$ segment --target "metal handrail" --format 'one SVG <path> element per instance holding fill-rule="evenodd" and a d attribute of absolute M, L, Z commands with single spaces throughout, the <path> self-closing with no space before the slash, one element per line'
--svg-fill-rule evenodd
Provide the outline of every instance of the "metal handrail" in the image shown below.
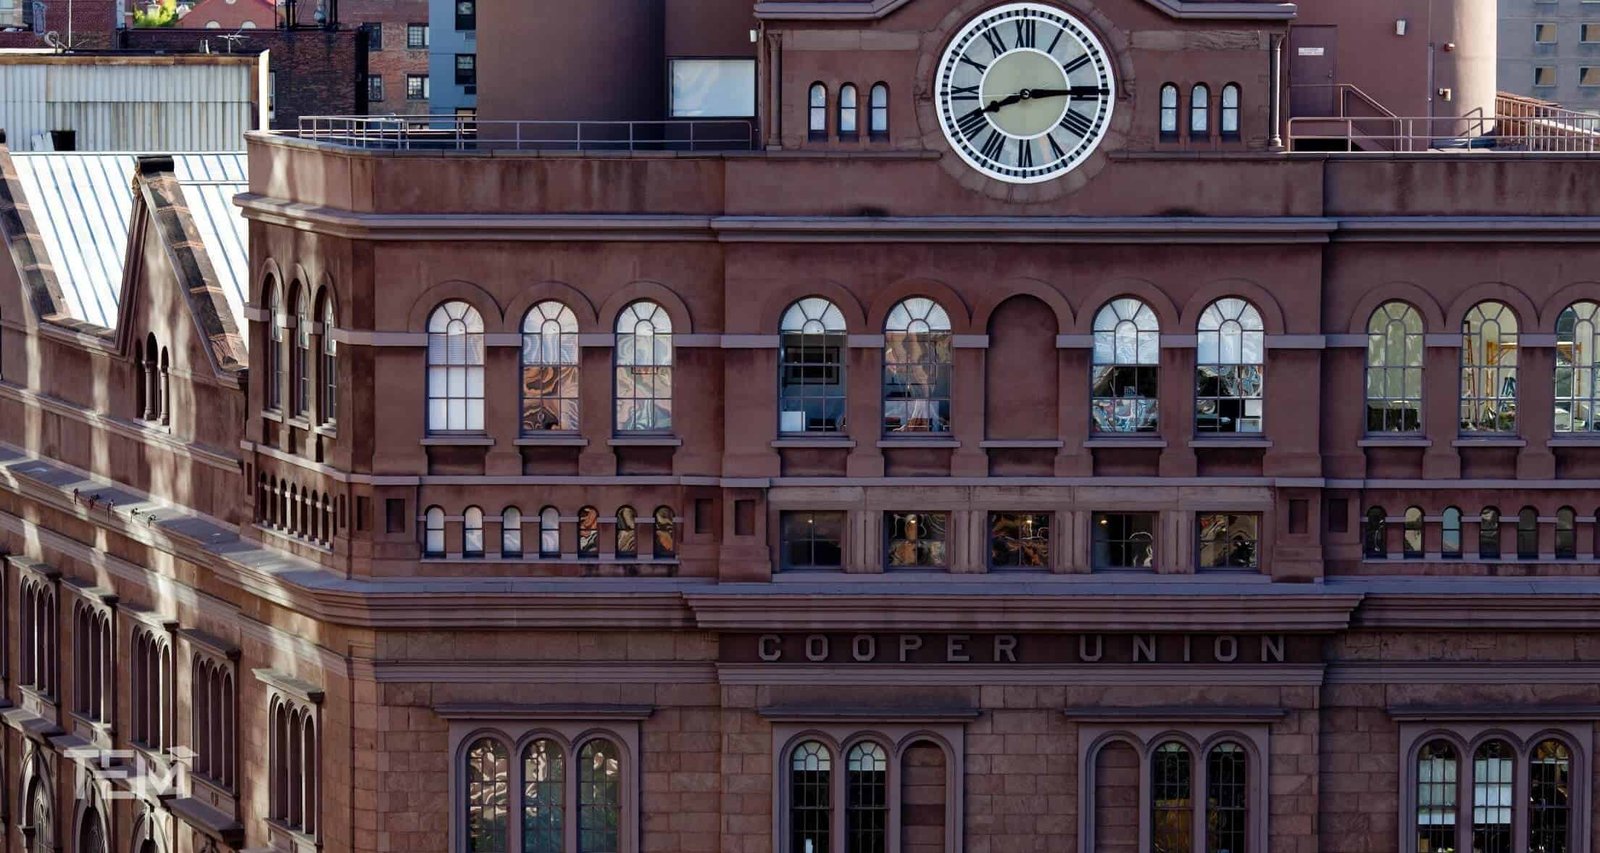
<path fill-rule="evenodd" d="M 446 115 L 410 116 L 301 116 L 297 129 L 275 132 L 280 135 L 347 147 L 393 150 L 560 151 L 567 152 L 706 151 L 753 150 L 756 146 L 755 122 L 747 119 L 684 119 L 645 121 L 484 121 L 468 116 Z"/>
<path fill-rule="evenodd" d="M 1288 120 L 1291 149 L 1299 142 L 1331 142 L 1343 145 L 1348 152 L 1361 153 L 1355 147 L 1357 142 L 1381 145 L 1382 150 L 1374 153 L 1440 151 L 1445 150 L 1486 150 L 1556 153 L 1600 153 L 1600 116 L 1563 111 L 1570 114 L 1558 120 L 1542 116 L 1472 115 L 1457 117 L 1395 117 L 1397 132 L 1390 134 L 1369 133 L 1356 125 L 1365 119 L 1348 116 L 1301 116 Z"/>

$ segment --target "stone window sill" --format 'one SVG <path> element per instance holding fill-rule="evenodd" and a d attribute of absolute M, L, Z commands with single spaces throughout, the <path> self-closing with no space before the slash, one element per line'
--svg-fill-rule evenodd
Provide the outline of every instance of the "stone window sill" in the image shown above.
<path fill-rule="evenodd" d="M 518 446 L 531 447 L 545 446 L 568 447 L 587 447 L 590 443 L 588 439 L 580 435 L 553 432 L 548 434 L 526 435 L 515 440 L 514 444 Z"/>
<path fill-rule="evenodd" d="M 1581 435 L 1575 434 L 1568 436 L 1560 436 L 1550 439 L 1546 445 L 1553 448 L 1566 447 L 1600 447 L 1600 434 Z"/>
<path fill-rule="evenodd" d="M 1188 445 L 1192 449 L 1215 448 L 1227 449 L 1244 448 L 1255 448 L 1264 449 L 1273 447 L 1273 441 L 1264 437 L 1199 437 L 1189 440 Z"/>
<path fill-rule="evenodd" d="M 1525 439 L 1518 437 L 1487 437 L 1485 438 L 1458 438 L 1452 441 L 1452 446 L 1456 448 L 1472 448 L 1476 447 L 1489 448 L 1519 448 L 1526 447 L 1528 443 Z"/>
<path fill-rule="evenodd" d="M 1065 442 L 1058 440 L 986 440 L 980 442 L 979 447 L 986 449 L 1059 449 L 1065 447 Z"/>
<path fill-rule="evenodd" d="M 947 438 L 931 438 L 885 438 L 877 441 L 876 446 L 881 449 L 912 448 L 958 448 L 962 446 L 959 440 Z"/>
<path fill-rule="evenodd" d="M 1423 436 L 1397 436 L 1391 437 L 1373 436 L 1358 440 L 1358 446 L 1363 448 L 1382 447 L 1407 448 L 1429 448 L 1433 446 L 1433 441 Z"/>
<path fill-rule="evenodd" d="M 263 419 L 279 423 L 282 423 L 284 419 L 280 412 L 275 410 L 265 409 L 261 411 L 261 416 Z"/>
<path fill-rule="evenodd" d="M 1087 448 L 1142 448 L 1163 449 L 1167 447 L 1167 441 L 1159 437 L 1129 437 L 1125 438 L 1113 437 L 1092 438 L 1084 442 L 1083 446 Z"/>
<path fill-rule="evenodd" d="M 619 447 L 635 446 L 640 447 L 680 447 L 683 443 L 682 439 L 674 436 L 661 435 L 663 436 L 624 436 L 614 437 L 608 440 L 608 446 Z"/>
<path fill-rule="evenodd" d="M 439 435 L 429 436 L 421 439 L 420 444 L 426 447 L 435 446 L 446 447 L 453 446 L 464 447 L 479 446 L 486 447 L 495 445 L 495 439 L 491 436 L 480 434 L 462 434 L 458 435 Z"/>
<path fill-rule="evenodd" d="M 832 449 L 852 449 L 856 447 L 856 441 L 845 436 L 835 437 L 802 437 L 796 436 L 776 439 L 770 443 L 773 448 L 809 448 Z"/>

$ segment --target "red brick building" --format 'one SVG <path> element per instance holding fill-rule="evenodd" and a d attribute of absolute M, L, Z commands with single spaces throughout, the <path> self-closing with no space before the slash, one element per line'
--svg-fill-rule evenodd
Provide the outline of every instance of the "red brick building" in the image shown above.
<path fill-rule="evenodd" d="M 187 188 L 157 163 L 140 164 L 125 270 L 96 321 L 16 162 L 5 163 L 0 225 L 15 262 L 0 289 L 0 514 L 6 558 L 5 839 L 15 849 L 537 852 L 554 851 L 1335 851 L 1593 851 L 1600 647 L 1594 616 L 1597 556 L 1595 137 L 1580 120 L 1495 96 L 1493 11 L 1472 0 L 1245 2 L 1194 0 L 587 0 L 582 4 L 485 4 L 479 22 L 480 125 L 412 127 L 355 117 L 249 138 L 249 258 L 236 296 L 194 258 Z M 175 751 L 187 774 L 172 791 L 126 779 Z"/>
<path fill-rule="evenodd" d="M 431 86 L 428 65 L 430 34 L 427 0 L 341 0 L 338 11 L 345 26 L 364 28 L 368 33 L 367 86 L 369 113 L 376 114 L 428 115 Z"/>

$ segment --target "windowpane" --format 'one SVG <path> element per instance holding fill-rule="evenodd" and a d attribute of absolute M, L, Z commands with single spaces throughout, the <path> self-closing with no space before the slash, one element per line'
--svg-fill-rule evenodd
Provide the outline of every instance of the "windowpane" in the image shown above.
<path fill-rule="evenodd" d="M 1454 507 L 1448 507 L 1442 515 L 1442 525 L 1441 547 L 1443 556 L 1447 558 L 1460 558 L 1462 551 L 1461 527 L 1462 517 L 1460 510 Z"/>
<path fill-rule="evenodd" d="M 1049 554 L 1050 513 L 1023 513 L 1008 512 L 1004 513 L 989 513 L 991 536 L 991 566 L 998 568 L 1014 567 L 1031 568 L 1046 568 L 1050 565 Z"/>
<path fill-rule="evenodd" d="M 672 59 L 670 63 L 670 113 L 673 118 L 714 118 L 753 117 L 755 113 L 756 64 L 753 59 Z"/>
<path fill-rule="evenodd" d="M 671 430 L 673 353 L 671 319 L 664 309 L 652 302 L 637 302 L 627 307 L 618 318 L 616 330 L 616 429 L 620 431 L 666 432 Z"/>
<path fill-rule="evenodd" d="M 1371 507 L 1367 512 L 1363 530 L 1364 554 L 1367 558 L 1382 559 L 1387 556 L 1387 518 L 1386 511 L 1381 507 Z"/>
<path fill-rule="evenodd" d="M 814 138 L 825 138 L 827 131 L 827 90 L 823 83 L 817 82 L 810 87 L 808 95 L 808 126 L 809 134 Z"/>
<path fill-rule="evenodd" d="M 1408 559 L 1418 559 L 1424 556 L 1424 514 L 1422 509 L 1418 507 L 1409 507 L 1405 513 L 1403 533 L 1403 556 Z"/>
<path fill-rule="evenodd" d="M 620 825 L 620 752 L 611 741 L 597 739 L 586 742 L 579 754 L 578 821 L 578 841 L 579 853 L 619 853 Z"/>
<path fill-rule="evenodd" d="M 1534 508 L 1526 507 L 1519 514 L 1517 533 L 1517 553 L 1518 559 L 1528 560 L 1537 559 L 1539 555 L 1538 532 L 1538 513 Z"/>
<path fill-rule="evenodd" d="M 1172 84 L 1165 84 L 1160 91 L 1160 131 L 1163 136 L 1176 136 L 1178 132 L 1179 110 L 1179 97 L 1178 88 Z"/>
<path fill-rule="evenodd" d="M 1095 513 L 1092 518 L 1093 538 L 1093 567 L 1097 569 L 1153 569 L 1156 523 L 1156 513 Z"/>
<path fill-rule="evenodd" d="M 782 558 L 782 567 L 788 569 L 835 569 L 842 566 L 842 541 L 846 518 L 845 512 L 785 512 L 780 514 Z"/>
<path fill-rule="evenodd" d="M 540 511 L 540 557 L 559 557 L 561 553 L 559 522 L 559 513 L 554 507 L 547 507 Z"/>
<path fill-rule="evenodd" d="M 850 853 L 884 853 L 887 849 L 887 755 L 880 745 L 868 742 L 852 747 L 848 755 L 846 785 L 846 836 L 847 848 Z"/>
<path fill-rule="evenodd" d="M 1557 511 L 1555 533 L 1555 558 L 1560 559 L 1575 559 L 1577 554 L 1575 524 L 1576 520 L 1575 511 L 1570 507 L 1563 507 Z"/>
<path fill-rule="evenodd" d="M 1206 513 L 1198 515 L 1199 569 L 1258 569 L 1258 555 L 1260 516 L 1255 514 Z"/>
<path fill-rule="evenodd" d="M 1474 756 L 1472 841 L 1474 853 L 1512 853 L 1513 771 L 1513 754 L 1510 745 L 1502 741 L 1490 741 L 1479 746 Z"/>
<path fill-rule="evenodd" d="M 1420 419 L 1423 352 L 1423 329 L 1420 313 L 1405 303 L 1391 302 L 1379 307 L 1369 320 L 1369 340 L 1366 370 L 1367 433 L 1397 432 L 1414 433 L 1421 431 Z"/>
<path fill-rule="evenodd" d="M 1596 386 L 1597 369 L 1600 365 L 1600 304 L 1593 302 L 1579 302 L 1563 311 L 1557 322 L 1555 393 L 1555 428 L 1557 432 L 1593 432 L 1600 429 L 1595 410 L 1600 404 L 1600 390 Z"/>
<path fill-rule="evenodd" d="M 425 541 L 424 546 L 425 556 L 434 557 L 442 557 L 445 551 L 444 511 L 438 507 L 430 507 L 425 514 Z"/>
<path fill-rule="evenodd" d="M 484 553 L 484 542 L 483 515 L 482 510 L 477 507 L 470 507 L 464 512 L 463 531 L 463 557 L 482 557 Z"/>
<path fill-rule="evenodd" d="M 1529 776 L 1528 853 L 1568 853 L 1570 846 L 1571 808 L 1570 800 L 1573 781 L 1571 777 L 1571 753 L 1563 742 L 1553 740 L 1545 740 L 1537 745 L 1530 755 Z"/>
<path fill-rule="evenodd" d="M 630 505 L 618 508 L 615 527 L 615 556 L 632 558 L 637 556 L 636 512 Z"/>
<path fill-rule="evenodd" d="M 1416 850 L 1420 853 L 1448 853 L 1457 849 L 1456 831 L 1457 813 L 1458 758 L 1455 749 L 1450 743 L 1441 740 L 1430 742 L 1419 751 L 1417 762 Z"/>
<path fill-rule="evenodd" d="M 846 84 L 840 88 L 839 103 L 839 118 L 838 131 L 841 136 L 854 137 L 858 131 L 857 125 L 858 119 L 858 97 L 856 87 L 852 84 Z"/>
<path fill-rule="evenodd" d="M 844 356 L 847 340 L 844 316 L 833 303 L 821 298 L 807 298 L 795 303 L 786 311 L 781 324 L 780 387 L 780 431 L 787 434 L 810 433 L 838 433 L 844 429 L 846 398 L 844 376 Z"/>
<path fill-rule="evenodd" d="M 892 310 L 886 322 L 883 390 L 883 430 L 887 433 L 942 433 L 950 430 L 950 386 L 952 373 L 951 326 L 945 310 L 929 298 L 915 297 L 902 302 Z"/>
<path fill-rule="evenodd" d="M 1095 318 L 1092 375 L 1092 416 L 1095 430 L 1104 433 L 1153 432 L 1157 427 L 1157 384 L 1159 365 L 1159 324 L 1153 311 L 1140 300 L 1120 297 L 1100 309 Z"/>
<path fill-rule="evenodd" d="M 887 562 L 890 567 L 943 567 L 947 565 L 946 536 L 948 517 L 941 513 L 911 512 L 899 513 L 892 512 L 884 514 L 887 539 Z"/>
<path fill-rule="evenodd" d="M 1191 755 L 1187 747 L 1177 743 L 1167 742 L 1158 747 L 1151 758 L 1151 822 L 1150 833 L 1152 853 L 1187 853 L 1191 852 L 1193 815 Z"/>
<path fill-rule="evenodd" d="M 1206 853 L 1247 853 L 1249 795 L 1248 788 L 1248 756 L 1243 747 L 1232 743 L 1224 743 L 1212 748 L 1208 756 L 1207 783 Z"/>
<path fill-rule="evenodd" d="M 1194 86 L 1191 93 L 1191 114 L 1190 131 L 1192 136 L 1205 136 L 1209 134 L 1209 88 L 1203 84 Z"/>
<path fill-rule="evenodd" d="M 1240 129 L 1240 87 L 1234 84 L 1228 84 L 1222 89 L 1219 128 L 1222 134 L 1226 136 L 1238 136 Z"/>
<path fill-rule="evenodd" d="M 523 757 L 523 781 L 522 814 L 523 853 L 563 853 L 564 773 L 564 759 L 559 745 L 549 739 L 539 739 L 526 746 Z"/>
<path fill-rule="evenodd" d="M 1496 508 L 1491 507 L 1483 509 L 1480 515 L 1479 532 L 1479 557 L 1487 559 L 1497 559 L 1501 556 L 1500 533 L 1500 514 Z"/>
<path fill-rule="evenodd" d="M 1196 393 L 1196 431 L 1200 433 L 1258 433 L 1262 431 L 1265 342 L 1264 326 L 1258 310 L 1247 301 L 1230 297 L 1213 302 L 1202 314 L 1198 326 Z"/>
<path fill-rule="evenodd" d="M 653 552 L 655 559 L 670 559 L 676 557 L 676 520 L 674 512 L 670 507 L 657 507 L 653 514 L 653 535 L 654 541 Z"/>
<path fill-rule="evenodd" d="M 1516 427 L 1518 327 L 1517 318 L 1508 306 L 1497 302 L 1483 302 L 1469 312 L 1463 323 L 1461 394 L 1461 432 L 1466 433 L 1515 433 Z"/>
<path fill-rule="evenodd" d="M 585 506 L 578 511 L 578 555 L 580 559 L 592 559 L 598 557 L 598 512 L 593 506 Z"/>
<path fill-rule="evenodd" d="M 326 299 L 324 303 L 322 342 L 322 361 L 321 365 L 322 397 L 320 408 L 321 420 L 325 423 L 331 423 L 337 420 L 337 342 L 334 334 L 336 329 L 334 308 L 331 299 Z"/>
<path fill-rule="evenodd" d="M 870 134 L 880 137 L 887 135 L 889 127 L 889 92 L 886 84 L 878 83 L 873 86 L 870 93 Z"/>
<path fill-rule="evenodd" d="M 790 853 L 829 853 L 831 813 L 831 755 L 826 746 L 815 741 L 808 741 L 797 745 L 790 756 L 789 765 L 790 775 L 789 796 L 791 844 Z"/>
<path fill-rule="evenodd" d="M 502 557 L 520 557 L 522 553 L 522 518 L 519 510 L 515 508 L 508 508 L 502 511 L 501 528 L 502 540 L 501 551 Z"/>
<path fill-rule="evenodd" d="M 579 427 L 579 349 L 577 343 L 578 326 L 575 315 L 568 307 L 557 302 L 547 301 L 535 305 L 524 318 L 522 329 L 522 431 L 526 434 L 547 431 L 576 431 Z"/>
<path fill-rule="evenodd" d="M 468 749 L 466 757 L 466 812 L 467 818 L 466 837 L 468 853 L 505 853 L 508 849 L 507 826 L 509 793 L 508 762 L 505 747 L 497 741 L 485 738 L 474 742 Z"/>
<path fill-rule="evenodd" d="M 482 431 L 483 425 L 484 325 L 478 312 L 465 302 L 453 301 L 440 306 L 430 317 L 428 329 L 428 366 L 429 431 Z"/>

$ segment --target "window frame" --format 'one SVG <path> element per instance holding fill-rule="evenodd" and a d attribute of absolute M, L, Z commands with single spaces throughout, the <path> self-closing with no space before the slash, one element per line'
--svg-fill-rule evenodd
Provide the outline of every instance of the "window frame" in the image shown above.
<path fill-rule="evenodd" d="M 412 50 L 423 50 L 430 48 L 431 40 L 430 24 L 411 22 L 406 25 L 406 48 Z M 420 39 L 414 37 L 420 32 Z"/>
<path fill-rule="evenodd" d="M 837 136 L 842 141 L 855 141 L 861 136 L 860 119 L 860 99 L 858 87 L 853 83 L 845 83 L 840 86 L 837 102 Z"/>
<path fill-rule="evenodd" d="M 1472 306 L 1462 318 L 1459 384 L 1460 402 L 1458 429 L 1462 438 L 1515 436 L 1519 434 L 1520 352 L 1522 345 L 1521 319 L 1509 304 L 1495 300 L 1484 300 Z M 1512 364 L 1507 365 L 1487 360 L 1491 342 L 1484 334 L 1483 325 L 1494 324 L 1496 335 L 1493 344 L 1496 349 L 1510 352 Z M 1492 405 L 1498 412 L 1496 426 L 1484 427 L 1483 413 L 1476 410 Z M 1474 317 L 1482 317 L 1479 331 L 1471 331 Z M 1486 392 L 1481 386 L 1486 380 L 1494 382 L 1494 387 Z M 1475 411 L 1469 428 L 1468 409 Z M 1508 349 L 1505 343 L 1508 338 L 1512 343 Z M 1509 378 L 1510 394 L 1506 393 Z"/>
<path fill-rule="evenodd" d="M 785 437 L 818 436 L 845 436 L 848 411 L 848 359 L 849 347 L 847 321 L 835 302 L 823 297 L 812 296 L 799 299 L 786 308 L 779 322 L 778 373 L 778 434 Z M 807 403 L 820 403 L 823 409 L 822 428 L 813 428 L 813 421 L 808 415 Z M 785 416 L 797 412 L 805 419 L 800 430 L 786 429 Z M 815 383 L 804 381 L 814 370 L 826 377 L 831 371 L 837 381 Z M 800 404 L 799 410 L 785 408 L 786 404 Z M 837 418 L 828 418 L 829 413 L 837 411 Z M 798 374 L 800 378 L 792 383 L 790 377 Z M 822 354 L 814 360 L 810 357 L 817 352 Z"/>
<path fill-rule="evenodd" d="M 1089 563 L 1091 572 L 1120 573 L 1153 573 L 1159 571 L 1161 558 L 1160 549 L 1161 521 L 1160 512 L 1119 510 L 1097 511 L 1090 512 L 1089 551 Z M 1113 564 L 1099 559 L 1097 553 L 1102 542 L 1109 548 L 1118 544 L 1127 547 L 1136 541 L 1134 537 L 1145 531 L 1136 531 L 1124 538 L 1117 539 L 1103 538 L 1097 532 L 1103 527 L 1110 527 L 1109 519 L 1114 516 L 1123 516 L 1149 519 L 1150 546 L 1149 550 L 1150 564 L 1146 566 Z M 1102 524 L 1101 519 L 1106 519 L 1108 523 Z"/>
<path fill-rule="evenodd" d="M 828 140 L 828 88 L 822 81 L 816 81 L 809 86 L 807 92 L 807 130 L 809 142 L 822 142 Z"/>
<path fill-rule="evenodd" d="M 407 73 L 406 78 L 406 99 L 412 101 L 430 100 L 431 95 L 429 82 L 430 78 L 429 74 Z"/>
<path fill-rule="evenodd" d="M 1173 142 L 1179 141 L 1182 109 L 1181 93 L 1177 84 L 1168 82 L 1162 85 L 1159 91 L 1158 110 L 1158 133 L 1160 141 Z"/>
<path fill-rule="evenodd" d="M 907 510 L 901 511 L 887 510 L 882 513 L 883 524 L 882 551 L 883 567 L 886 572 L 948 571 L 952 564 L 953 514 L 947 510 Z M 915 539 L 907 537 L 896 537 L 897 517 L 903 517 L 920 526 L 920 519 L 924 517 L 942 518 L 942 534 L 937 538 L 919 536 Z M 916 562 L 895 564 L 893 556 L 897 540 L 909 544 L 918 558 Z M 923 562 L 921 558 L 923 541 L 930 543 L 930 562 Z M 939 546 L 940 556 L 932 556 L 931 545 Z"/>
<path fill-rule="evenodd" d="M 195 753 L 190 766 L 190 777 L 231 798 L 237 794 L 239 715 L 239 650 L 192 630 L 179 630 L 188 650 L 191 693 L 188 746 Z M 213 695 L 209 683 L 201 684 L 203 670 L 209 673 L 208 678 L 215 678 L 216 690 Z M 203 710 L 208 731 L 203 744 L 200 734 Z"/>
<path fill-rule="evenodd" d="M 1248 298 L 1228 296 L 1212 301 L 1202 312 L 1197 324 L 1197 342 L 1194 390 L 1194 431 L 1197 436 L 1233 435 L 1259 436 L 1264 433 L 1265 408 L 1266 336 L 1265 324 L 1258 308 Z M 1230 369 L 1239 377 L 1247 376 L 1253 367 L 1255 381 L 1254 394 L 1225 395 L 1222 374 Z M 1222 428 L 1222 415 L 1224 408 L 1239 410 L 1230 430 Z M 1218 417 L 1203 428 L 1200 411 L 1207 402 Z M 1235 391 L 1247 391 L 1242 378 Z M 1243 428 L 1253 419 L 1253 429 Z M 1230 346 L 1237 347 L 1230 355 Z"/>
<path fill-rule="evenodd" d="M 945 308 L 934 298 L 923 296 L 912 296 L 898 302 L 885 317 L 880 384 L 880 431 L 883 436 L 893 438 L 925 438 L 949 435 L 953 430 L 954 372 L 954 335 L 952 321 Z M 891 376 L 902 376 L 922 377 L 921 383 L 900 385 L 901 395 L 891 396 Z M 903 415 L 895 429 L 889 426 L 890 408 L 914 415 L 922 406 L 923 419 Z M 906 392 L 915 387 L 927 389 L 925 394 L 918 396 Z M 894 361 L 891 356 L 898 344 L 904 354 Z M 920 428 L 911 428 L 920 420 L 927 422 Z"/>
<path fill-rule="evenodd" d="M 655 300 L 641 299 L 630 303 L 619 312 L 613 327 L 615 338 L 612 361 L 612 428 L 616 435 L 672 435 L 674 427 L 674 403 L 676 395 L 676 324 L 665 307 Z M 644 360 L 639 359 L 638 338 L 646 338 L 651 342 L 649 356 Z M 624 370 L 629 371 L 630 383 L 636 393 L 624 398 L 622 393 Z M 646 396 L 638 393 L 642 378 L 648 378 L 650 389 Z M 640 404 L 649 405 L 649 416 L 641 421 L 638 415 Z M 624 399 L 629 400 L 631 417 L 623 418 Z M 651 327 L 648 335 L 640 335 L 637 330 L 646 323 Z M 663 384 L 668 390 L 664 396 L 658 392 Z M 632 320 L 632 325 L 624 332 L 624 323 Z M 632 339 L 625 347 L 624 338 Z"/>
<path fill-rule="evenodd" d="M 321 761 L 326 734 L 321 715 L 324 694 L 321 689 L 280 672 L 269 670 L 255 670 L 256 679 L 267 684 L 268 746 L 266 768 L 269 806 L 267 823 L 269 839 L 280 834 L 287 835 L 290 849 L 304 849 L 306 844 L 317 845 L 323 829 L 322 794 L 325 790 Z M 280 714 L 287 728 L 279 729 Z"/>
<path fill-rule="evenodd" d="M 1135 436 L 1158 433 L 1160 428 L 1161 344 L 1162 331 L 1159 317 L 1149 303 L 1135 296 L 1123 295 L 1106 301 L 1095 312 L 1088 393 L 1089 397 L 1088 417 L 1091 435 L 1098 438 Z M 1125 326 L 1132 329 L 1134 349 L 1131 360 L 1126 360 L 1119 344 Z M 1103 378 L 1110 381 L 1106 396 L 1098 394 Z M 1143 394 L 1138 390 L 1148 382 L 1151 394 Z M 1119 388 L 1136 394 L 1117 393 Z M 1126 426 L 1117 426 L 1122 419 L 1127 421 Z M 1102 422 L 1110 424 L 1112 428 L 1102 428 Z"/>
<path fill-rule="evenodd" d="M 868 136 L 871 141 L 888 141 L 890 134 L 890 90 L 887 82 L 879 81 L 870 86 L 868 101 Z"/>
<path fill-rule="evenodd" d="M 775 562 L 780 572 L 827 572 L 842 571 L 845 563 L 846 544 L 849 528 L 849 511 L 841 510 L 784 510 L 779 512 L 778 537 L 778 558 Z M 837 544 L 839 559 L 837 563 L 829 564 L 814 561 L 819 542 L 826 543 L 827 539 L 812 535 L 799 540 L 813 556 L 813 562 L 802 564 L 790 560 L 791 544 L 797 541 L 788 537 L 789 521 L 810 517 L 812 522 L 805 529 L 813 531 L 817 529 L 815 517 L 820 515 L 839 516 L 839 535 Z"/>
<path fill-rule="evenodd" d="M 1189 120 L 1187 124 L 1188 135 L 1191 140 L 1208 140 L 1212 137 L 1210 115 L 1210 86 L 1204 83 L 1196 83 L 1190 89 Z"/>
<path fill-rule="evenodd" d="M 368 73 L 366 79 L 367 99 L 369 103 L 381 103 L 385 101 L 385 96 L 384 79 L 382 73 Z"/>
<path fill-rule="evenodd" d="M 521 322 L 519 356 L 519 432 L 524 437 L 543 435 L 575 434 L 581 429 L 582 353 L 579 343 L 579 327 L 577 316 L 568 305 L 557 300 L 541 300 L 528 309 Z M 530 394 L 530 371 L 566 373 L 555 384 L 555 392 L 550 394 Z M 549 429 L 530 428 L 530 414 L 534 411 L 543 412 L 553 403 L 559 415 Z M 556 352 L 553 357 L 548 351 L 552 336 Z M 545 328 L 554 324 L 554 335 Z M 537 410 L 530 410 L 530 404 L 538 404 Z"/>
<path fill-rule="evenodd" d="M 455 85 L 462 86 L 477 86 L 477 76 L 476 53 L 457 53 L 453 64 Z"/>
<path fill-rule="evenodd" d="M 992 510 L 987 513 L 988 548 L 987 565 L 992 570 L 999 571 L 1052 572 L 1054 555 L 1052 551 L 1052 530 L 1055 525 L 1055 513 L 1048 511 L 1028 511 Z M 1005 518 L 1014 518 L 1018 535 L 1013 538 L 1016 543 L 1014 551 L 1016 562 L 997 560 L 1000 546 L 996 542 L 1005 537 L 997 536 L 997 527 Z M 1036 565 L 1022 563 L 1024 551 L 1023 543 L 1030 540 L 1042 541 L 1043 561 Z M 1029 537 L 1022 536 L 1022 526 L 1031 521 L 1034 525 L 1034 535 Z"/>
<path fill-rule="evenodd" d="M 1592 435 L 1600 432 L 1600 388 L 1596 384 L 1600 379 L 1600 300 L 1578 300 L 1564 308 L 1558 316 L 1556 328 L 1555 398 L 1553 407 L 1557 416 L 1554 427 L 1556 435 Z M 1577 429 L 1574 416 L 1581 407 L 1588 407 L 1587 429 Z M 1567 405 L 1565 425 L 1559 417 L 1563 403 Z M 1566 394 L 1560 393 L 1564 377 L 1569 388 Z M 1587 343 L 1588 354 L 1584 357 L 1581 345 Z M 1580 386 L 1587 386 L 1588 393 L 1580 393 Z"/>
<path fill-rule="evenodd" d="M 427 403 L 424 414 L 427 435 L 483 434 L 487 427 L 487 328 L 480 311 L 468 301 L 452 299 L 439 304 L 428 314 L 425 389 Z M 449 330 L 457 323 L 462 324 L 460 361 L 451 353 L 452 339 L 459 336 Z M 458 393 L 450 388 L 455 371 L 459 371 L 462 390 Z M 442 405 L 443 423 L 435 421 L 435 401 Z M 475 396 L 472 391 L 474 384 L 478 390 Z M 458 316 L 455 312 L 457 305 L 461 310 Z"/>
<path fill-rule="evenodd" d="M 1259 572 L 1261 568 L 1263 513 L 1256 512 L 1200 511 L 1195 513 L 1195 551 L 1196 571 L 1205 573 L 1222 572 Z M 1255 529 L 1251 549 L 1250 565 L 1233 565 L 1230 557 L 1219 564 L 1207 565 L 1205 560 L 1207 519 L 1227 519 L 1221 529 L 1225 532 L 1232 531 L 1237 520 L 1249 519 L 1253 521 Z"/>
<path fill-rule="evenodd" d="M 1242 135 L 1242 88 L 1239 84 L 1230 82 L 1223 86 L 1219 97 L 1218 118 L 1217 127 L 1222 139 L 1234 141 L 1239 140 Z"/>
<path fill-rule="evenodd" d="M 453 10 L 456 32 L 476 32 L 476 15 L 475 0 L 455 0 L 452 8 Z M 463 14 L 463 7 L 469 10 Z"/>
<path fill-rule="evenodd" d="M 1391 300 L 1381 304 L 1374 309 L 1367 322 L 1367 348 L 1364 356 L 1363 385 L 1363 408 L 1364 434 L 1368 436 L 1421 435 L 1424 430 L 1424 390 L 1426 358 L 1425 344 L 1426 326 L 1421 313 L 1415 306 L 1403 301 Z M 1389 365 L 1391 342 L 1390 336 L 1398 327 L 1400 354 L 1405 364 Z M 1373 430 L 1373 406 L 1375 402 L 1381 405 L 1383 429 Z M 1372 392 L 1375 371 L 1382 371 L 1383 396 L 1374 396 Z M 1396 402 L 1400 405 L 1398 424 L 1401 429 L 1388 429 Z M 1392 396 L 1394 377 L 1390 372 L 1398 374 L 1401 396 Z M 1405 429 L 1407 413 L 1414 411 L 1415 428 Z M 1406 389 L 1414 383 L 1416 391 L 1414 398 Z M 1375 362 L 1373 355 L 1375 351 L 1382 354 L 1382 359 Z M 1415 331 L 1409 326 L 1414 319 Z"/>

